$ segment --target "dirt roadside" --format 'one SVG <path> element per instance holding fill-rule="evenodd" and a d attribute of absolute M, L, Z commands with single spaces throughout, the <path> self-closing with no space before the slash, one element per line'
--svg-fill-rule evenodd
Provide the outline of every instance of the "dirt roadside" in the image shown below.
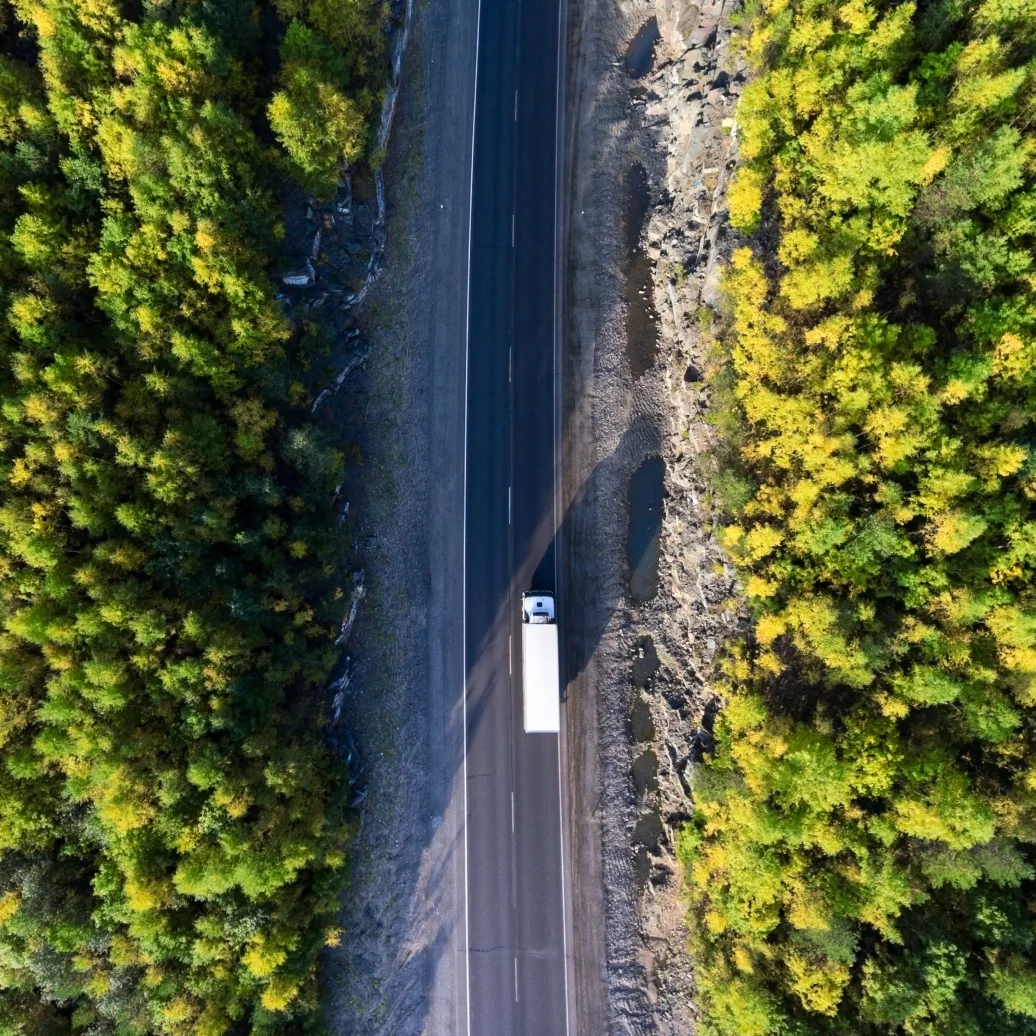
<path fill-rule="evenodd" d="M 355 448 L 347 477 L 357 565 L 364 569 L 366 591 L 348 647 L 355 659 L 339 723 L 355 745 L 353 767 L 365 795 L 340 922 L 342 942 L 324 961 L 325 1017 L 335 1036 L 446 1036 L 464 1031 L 463 820 L 455 791 L 462 778 L 462 585 L 446 576 L 462 571 L 464 362 L 467 226 L 477 1 L 417 0 L 385 170 L 387 209 L 384 271 L 358 315 L 361 340 L 371 347 L 365 363 L 329 404 L 331 416 Z"/>
<path fill-rule="evenodd" d="M 567 711 L 572 828 L 577 1010 L 580 1033 L 695 1033 L 693 970 L 687 951 L 682 879 L 674 850 L 676 831 L 693 810 L 691 766 L 709 732 L 709 663 L 737 621 L 736 586 L 712 533 L 708 483 L 714 434 L 705 419 L 710 398 L 702 380 L 711 341 L 710 307 L 718 302 L 717 262 L 731 247 L 725 228 L 724 190 L 737 155 L 734 107 L 742 80 L 731 48 L 730 5 L 714 3 L 569 0 L 564 281 L 564 474 L 568 700 Z M 627 551 L 633 474 L 651 457 L 665 461 L 664 492 L 653 535 L 659 558 L 656 593 L 645 601 L 633 600 Z M 662 34 L 645 74 L 633 84 L 622 59 L 628 44 L 653 17 Z M 633 242 L 651 265 L 643 289 L 628 291 Z M 629 237 L 638 177 L 646 188 L 645 233 Z M 650 347 L 631 339 L 651 327 Z"/>

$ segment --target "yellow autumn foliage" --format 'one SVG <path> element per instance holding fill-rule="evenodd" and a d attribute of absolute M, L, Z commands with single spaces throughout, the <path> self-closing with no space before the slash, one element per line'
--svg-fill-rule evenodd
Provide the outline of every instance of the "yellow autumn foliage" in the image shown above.
<path fill-rule="evenodd" d="M 764 0 L 749 12 L 740 43 L 753 71 L 738 107 L 742 163 L 731 184 L 730 221 L 743 234 L 725 266 L 719 328 L 727 365 L 715 382 L 722 428 L 734 429 L 719 460 L 738 492 L 730 513 L 718 516 L 717 539 L 737 565 L 753 627 L 725 658 L 715 748 L 695 773 L 695 817 L 678 842 L 692 900 L 696 976 L 709 1036 L 983 1032 L 1026 1033 L 1028 1004 L 1020 971 L 993 965 L 1016 939 L 1029 943 L 1029 905 L 1036 887 L 1036 763 L 1036 336 L 1036 143 L 1031 116 L 1033 9 L 1001 0 L 972 5 Z M 994 901 L 1003 923 L 994 932 L 983 912 Z"/>

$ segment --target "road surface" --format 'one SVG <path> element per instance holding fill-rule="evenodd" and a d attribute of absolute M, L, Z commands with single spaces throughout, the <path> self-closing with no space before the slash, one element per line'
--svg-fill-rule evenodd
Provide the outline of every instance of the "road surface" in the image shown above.
<path fill-rule="evenodd" d="M 468 312 L 465 536 L 465 636 L 467 985 L 469 1036 L 573 1036 L 569 972 L 571 945 L 561 741 L 557 735 L 525 735 L 522 726 L 519 596 L 526 589 L 556 591 L 555 535 L 557 527 L 556 199 L 560 0 L 486 0 L 480 5 L 473 139 Z"/>

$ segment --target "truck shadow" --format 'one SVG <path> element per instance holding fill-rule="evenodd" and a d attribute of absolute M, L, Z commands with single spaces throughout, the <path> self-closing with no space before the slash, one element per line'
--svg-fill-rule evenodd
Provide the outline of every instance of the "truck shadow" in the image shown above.
<path fill-rule="evenodd" d="M 597 463 L 569 500 L 559 522 L 551 512 L 540 515 L 525 550 L 516 549 L 511 582 L 473 653 L 469 650 L 467 734 L 470 741 L 499 687 L 495 679 L 503 669 L 497 656 L 509 630 L 514 638 L 514 657 L 508 661 L 513 674 L 512 694 L 520 694 L 520 597 L 527 590 L 555 592 L 558 598 L 558 620 L 560 629 L 562 700 L 566 700 L 569 686 L 583 674 L 617 611 L 627 606 L 631 593 L 631 573 L 641 570 L 661 530 L 662 507 L 653 507 L 646 520 L 640 520 L 631 540 L 630 493 L 634 474 L 646 459 L 658 457 L 662 445 L 657 427 L 645 419 L 630 426 L 606 458 Z"/>
<path fill-rule="evenodd" d="M 632 577 L 638 584 L 646 566 L 657 571 L 657 544 L 661 529 L 662 507 L 640 508 L 635 528 L 631 528 L 631 487 L 635 474 L 646 459 L 658 457 L 662 447 L 658 428 L 647 419 L 630 425 L 608 456 L 596 464 L 569 502 L 555 538 L 561 549 L 559 613 L 563 616 L 563 689 L 583 674 L 617 612 L 629 605 Z"/>

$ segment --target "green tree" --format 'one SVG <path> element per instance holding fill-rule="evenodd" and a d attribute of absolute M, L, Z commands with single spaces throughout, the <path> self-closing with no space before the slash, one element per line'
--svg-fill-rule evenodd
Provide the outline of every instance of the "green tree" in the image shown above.
<path fill-rule="evenodd" d="M 374 106 L 374 96 L 368 89 L 358 93 L 349 91 L 350 63 L 330 41 L 301 21 L 295 20 L 289 26 L 282 45 L 281 89 L 273 96 L 268 109 L 269 120 L 300 179 L 321 197 L 332 194 L 345 167 L 355 161 L 364 150 L 370 136 L 369 117 Z"/>
<path fill-rule="evenodd" d="M 325 736 L 324 691 L 343 611 L 344 548 L 331 503 L 344 467 L 339 446 L 309 416 L 310 339 L 283 316 L 267 272 L 279 231 L 280 158 L 259 136 L 274 84 L 262 67 L 271 19 L 257 3 L 145 5 L 144 11 L 106 0 L 20 0 L 14 5 L 32 62 L 0 58 L 0 574 L 0 982 L 3 1031 L 197 1034 L 307 1032 L 317 1023 L 316 959 L 337 909 L 350 831 L 347 773 Z M 380 23 L 361 34 L 362 8 L 321 51 L 344 99 L 357 106 L 357 141 L 366 140 L 366 77 L 379 75 L 372 39 L 382 40 Z"/>

